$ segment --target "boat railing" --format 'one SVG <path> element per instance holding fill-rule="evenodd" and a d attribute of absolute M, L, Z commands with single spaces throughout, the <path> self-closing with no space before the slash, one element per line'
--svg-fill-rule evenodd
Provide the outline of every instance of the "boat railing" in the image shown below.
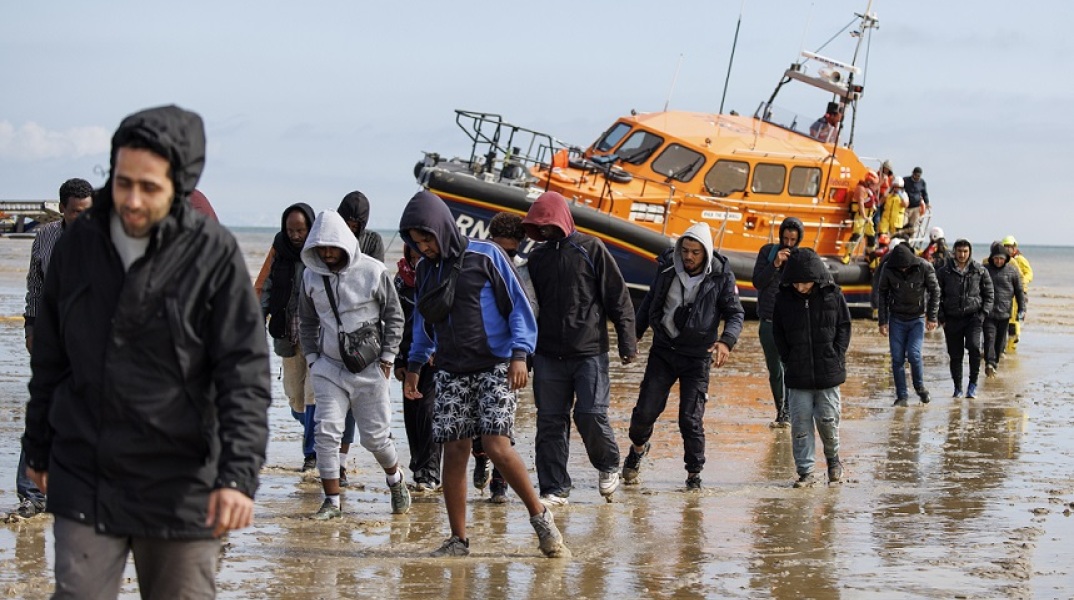
<path fill-rule="evenodd" d="M 468 161 L 475 174 L 488 173 L 499 173 L 503 179 L 524 179 L 524 174 L 529 168 L 539 165 L 549 166 L 555 153 L 566 149 L 570 158 L 581 158 L 582 150 L 555 138 L 549 134 L 506 122 L 500 114 L 456 109 L 456 123 L 471 141 L 471 151 Z M 515 164 L 519 167 L 517 173 L 509 174 Z"/>
<path fill-rule="evenodd" d="M 813 121 L 807 117 L 803 117 L 796 112 L 762 101 L 759 105 L 754 114 L 754 118 L 787 130 L 804 135 L 809 136 L 809 129 Z"/>

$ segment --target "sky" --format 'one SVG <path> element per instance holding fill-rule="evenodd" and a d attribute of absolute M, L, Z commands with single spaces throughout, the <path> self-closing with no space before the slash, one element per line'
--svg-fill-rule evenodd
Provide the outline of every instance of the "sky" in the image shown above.
<path fill-rule="evenodd" d="M 545 0 L 541 2 L 406 1 L 225 2 L 193 0 L 185 2 L 55 0 L 0 3 L 0 199 L 53 199 L 64 179 L 82 176 L 97 187 L 105 181 L 110 136 L 124 116 L 148 107 L 174 103 L 202 114 L 208 137 L 207 166 L 200 184 L 226 226 L 278 226 L 283 208 L 301 200 L 318 210 L 336 207 L 345 194 L 358 188 L 372 200 L 370 227 L 395 230 L 405 202 L 418 190 L 412 171 L 425 150 L 448 156 L 469 155 L 469 142 L 455 124 L 454 109 L 499 113 L 509 122 L 547 132 L 574 145 L 589 146 L 619 115 L 663 109 L 717 112 L 739 15 L 741 28 L 724 109 L 751 115 L 803 49 L 847 61 L 854 43 L 848 32 L 823 45 L 867 7 L 868 0 L 662 0 Z M 1072 245 L 1060 215 L 1068 213 L 1072 152 L 1064 140 L 1074 140 L 1074 35 L 1074 2 L 873 0 L 880 27 L 872 33 L 854 149 L 863 157 L 891 160 L 899 176 L 921 165 L 933 204 L 935 224 L 943 226 L 948 237 L 987 241 L 1014 234 L 1021 244 Z M 776 103 L 811 119 L 822 114 L 828 94 L 808 89 L 780 96 Z"/>

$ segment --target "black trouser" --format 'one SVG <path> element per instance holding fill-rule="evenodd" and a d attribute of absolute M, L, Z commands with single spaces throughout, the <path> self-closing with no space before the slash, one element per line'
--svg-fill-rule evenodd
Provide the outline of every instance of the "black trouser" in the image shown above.
<path fill-rule="evenodd" d="M 678 355 L 672 350 L 655 346 L 651 348 L 637 403 L 632 413 L 629 434 L 632 444 L 642 446 L 651 438 L 654 424 L 666 407 L 671 386 L 678 380 L 680 385 L 678 423 L 684 446 L 684 460 L 687 472 L 700 473 L 705 462 L 705 446 L 704 417 L 711 364 L 711 356 L 694 357 Z"/>
<path fill-rule="evenodd" d="M 422 396 L 420 399 L 403 399 L 403 415 L 411 456 L 409 466 L 415 482 L 439 484 L 441 476 L 441 445 L 436 443 L 433 438 L 432 429 L 436 389 L 434 378 L 435 369 L 428 364 L 421 369 L 418 385 L 418 389 Z"/>
<path fill-rule="evenodd" d="M 947 316 L 944 326 L 945 337 L 950 358 L 950 370 L 956 389 L 962 389 L 962 362 L 965 351 L 969 353 L 969 384 L 977 384 L 980 368 L 982 332 L 982 317 L 976 314 L 959 317 Z"/>
<path fill-rule="evenodd" d="M 989 318 L 985 319 L 983 326 L 985 357 L 986 363 L 995 367 L 998 363 L 1005 351 L 1008 333 L 1009 317 L 1005 317 L 1000 319 Z"/>

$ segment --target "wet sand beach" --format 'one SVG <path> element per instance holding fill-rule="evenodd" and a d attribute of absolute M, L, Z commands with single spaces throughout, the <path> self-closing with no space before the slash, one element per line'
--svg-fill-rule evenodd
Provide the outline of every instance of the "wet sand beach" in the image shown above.
<path fill-rule="evenodd" d="M 749 321 L 727 367 L 715 371 L 706 415 L 707 457 L 702 492 L 687 492 L 676 419 L 677 387 L 657 428 L 639 486 L 622 487 L 611 504 L 596 492 L 597 477 L 575 433 L 572 437 L 571 464 L 575 487 L 569 504 L 554 513 L 574 558 L 568 560 L 542 559 L 524 508 L 513 492 L 507 505 L 493 505 L 471 488 L 469 508 L 470 557 L 438 560 L 427 556 L 449 534 L 440 494 L 416 496 L 409 515 L 391 516 L 387 486 L 371 455 L 356 444 L 350 454 L 350 488 L 344 492 L 344 519 L 323 524 L 308 519 L 323 499 L 317 480 L 301 475 L 300 427 L 290 416 L 274 359 L 270 446 L 257 500 L 255 525 L 228 538 L 217 579 L 221 598 L 645 598 L 1074 598 L 1074 290 L 1067 273 L 1074 249 L 1025 249 L 1036 272 L 1028 320 L 1018 352 L 1003 359 L 998 379 L 982 381 L 978 399 L 953 399 L 942 332 L 925 336 L 926 383 L 934 396 L 931 405 L 895 408 L 886 340 L 871 321 L 855 320 L 847 383 L 842 387 L 841 455 L 846 468 L 844 483 L 794 490 L 790 432 L 767 427 L 774 415 L 755 321 Z M 0 510 L 12 510 L 17 503 L 14 482 L 29 371 L 22 326 L 26 266 L 31 240 L 0 239 Z M 52 586 L 51 516 L 0 524 L 0 597 L 47 598 Z M 612 424 L 622 449 L 644 361 L 625 367 L 613 363 Z M 524 391 L 517 417 L 517 449 L 532 470 L 535 417 L 531 390 Z M 237 234 L 254 273 L 270 243 L 271 232 L 238 230 Z M 392 386 L 395 438 L 407 459 L 399 385 Z M 133 565 L 129 565 L 121 598 L 138 598 Z M 388 250 L 393 272 L 398 240 Z"/>

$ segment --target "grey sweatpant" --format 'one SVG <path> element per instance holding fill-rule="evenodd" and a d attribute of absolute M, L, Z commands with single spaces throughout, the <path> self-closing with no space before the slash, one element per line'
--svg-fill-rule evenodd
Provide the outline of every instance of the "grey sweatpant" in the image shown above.
<path fill-rule="evenodd" d="M 348 407 L 353 411 L 361 446 L 372 453 L 380 466 L 386 469 L 396 466 L 398 462 L 396 448 L 390 433 L 390 417 L 389 383 L 375 361 L 360 373 L 351 373 L 339 362 L 322 355 L 310 369 L 316 402 L 315 425 L 315 443 L 318 470 L 322 479 L 334 479 L 339 477 L 339 449 Z"/>

